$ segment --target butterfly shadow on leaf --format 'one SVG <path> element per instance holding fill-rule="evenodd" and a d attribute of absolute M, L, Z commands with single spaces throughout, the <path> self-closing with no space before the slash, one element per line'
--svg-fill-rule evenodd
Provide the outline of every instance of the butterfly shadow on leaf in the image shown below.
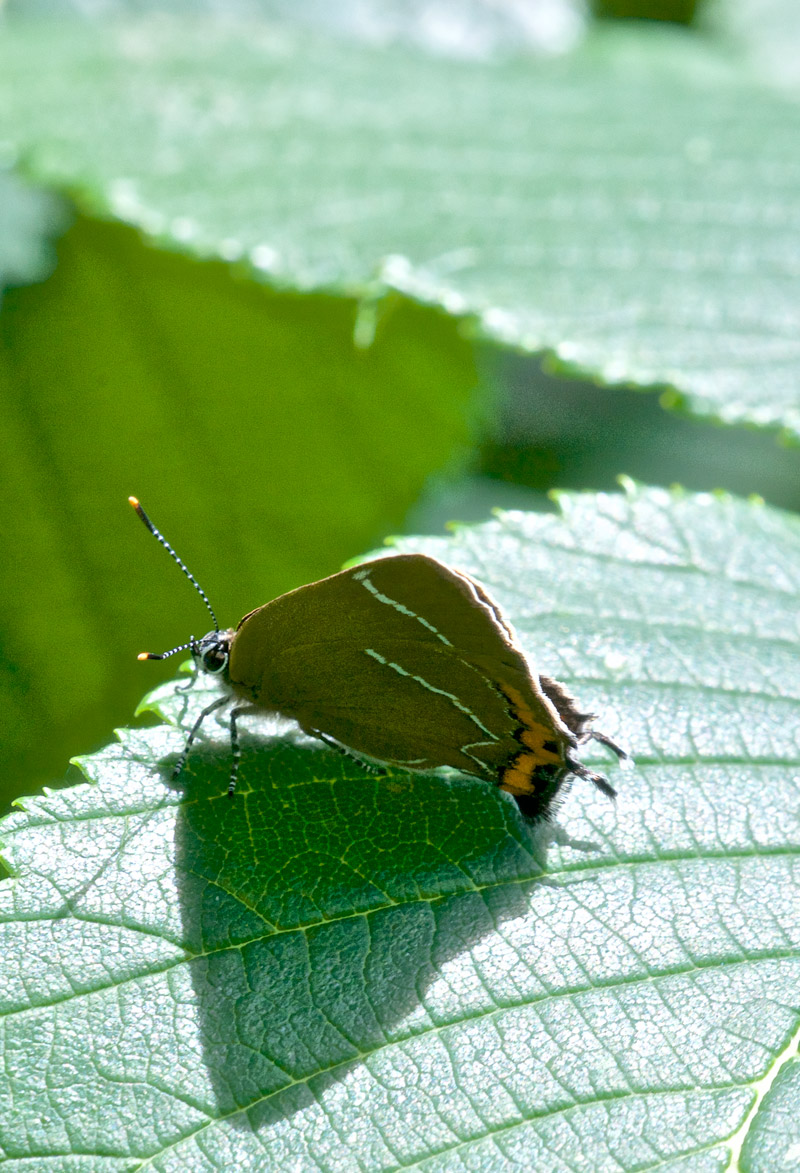
<path fill-rule="evenodd" d="M 244 737 L 238 788 L 232 801 L 226 795 L 231 756 L 224 741 L 198 745 L 175 786 L 183 792 L 175 830 L 176 870 L 185 943 L 194 955 L 189 965 L 200 1018 L 200 1036 L 218 1110 L 227 1128 L 269 1133 L 275 1122 L 314 1108 L 330 1087 L 371 1062 L 372 1057 L 474 1011 L 454 1003 L 443 974 L 455 966 L 492 989 L 490 1004 L 511 1004 L 542 989 L 531 970 L 540 932 L 531 917 L 532 893 L 555 882 L 544 871 L 552 825 L 527 826 L 511 800 L 479 782 L 389 771 L 384 777 L 299 735 L 263 738 Z"/>

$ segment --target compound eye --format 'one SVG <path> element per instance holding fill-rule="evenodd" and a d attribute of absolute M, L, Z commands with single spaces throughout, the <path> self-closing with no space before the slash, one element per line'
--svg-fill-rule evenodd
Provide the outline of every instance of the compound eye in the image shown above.
<path fill-rule="evenodd" d="M 228 659 L 227 654 L 218 648 L 214 648 L 204 653 L 202 658 L 204 670 L 208 673 L 218 673 L 224 669 Z"/>

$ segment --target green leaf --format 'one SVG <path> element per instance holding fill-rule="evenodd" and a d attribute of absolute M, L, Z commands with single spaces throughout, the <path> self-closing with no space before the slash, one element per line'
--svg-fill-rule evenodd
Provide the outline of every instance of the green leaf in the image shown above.
<path fill-rule="evenodd" d="M 722 34 L 754 66 L 765 83 L 788 92 L 797 89 L 800 84 L 800 31 L 796 17 L 797 13 L 793 0 L 771 0 L 766 4 L 761 0 L 708 0 L 701 12 L 701 22 L 708 34 L 718 37 Z"/>
<path fill-rule="evenodd" d="M 360 350 L 352 340 L 358 308 L 352 299 L 279 294 L 244 280 L 222 264 L 205 264 L 145 247 L 132 230 L 79 218 L 59 244 L 59 267 L 46 284 L 8 291 L 0 318 L 0 489 L 6 557 L 0 558 L 0 707 L 4 715 L 4 757 L 12 796 L 60 775 L 71 753 L 101 745 L 141 696 L 144 680 L 137 652 L 174 646 L 209 623 L 201 602 L 127 508 L 127 495 L 137 495 L 203 583 L 225 625 L 285 590 L 336 571 L 348 555 L 399 529 L 431 473 L 459 463 L 473 433 L 476 378 L 472 350 L 451 322 L 408 303 L 386 303 L 371 346 Z"/>
<path fill-rule="evenodd" d="M 178 784 L 167 779 L 184 737 L 172 724 L 122 733 L 120 743 L 82 762 L 91 784 L 29 800 L 4 823 L 5 855 L 15 874 L 1 889 L 4 1052 L 0 1146 L 9 1167 L 109 1170 L 317 1169 L 534 1170 L 709 1170 L 782 1168 L 797 1144 L 800 971 L 797 594 L 800 577 L 800 527 L 796 519 L 755 503 L 629 487 L 627 495 L 563 497 L 563 516 L 508 514 L 450 540 L 404 540 L 478 576 L 503 606 L 537 668 L 561 679 L 636 756 L 636 768 L 624 773 L 596 747 L 584 755 L 609 774 L 621 793 L 615 806 L 576 780 L 552 827 L 529 829 L 506 797 L 477 781 L 392 773 L 381 779 L 266 717 L 246 736 L 239 791 L 233 804 L 224 797 L 230 756 L 225 728 L 209 725 Z M 183 727 L 212 693 L 207 683 L 186 694 L 164 685 L 149 703 Z"/>
<path fill-rule="evenodd" d="M 676 402 L 727 421 L 781 426 L 800 436 L 795 268 L 799 207 L 795 160 L 800 114 L 796 100 L 767 86 L 725 45 L 665 27 L 598 30 L 573 52 L 557 59 L 524 58 L 492 63 L 443 60 L 396 45 L 381 49 L 285 24 L 167 20 L 161 14 L 108 27 L 12 23 L 0 39 L 0 131 L 23 152 L 30 174 L 76 193 L 84 207 L 136 224 L 165 246 L 243 260 L 268 281 L 295 289 L 333 289 L 365 296 L 368 311 L 388 288 L 475 318 L 483 332 L 512 346 L 552 351 L 558 362 L 610 382 L 672 385 Z M 34 67 L 40 82 L 26 84 Z"/>

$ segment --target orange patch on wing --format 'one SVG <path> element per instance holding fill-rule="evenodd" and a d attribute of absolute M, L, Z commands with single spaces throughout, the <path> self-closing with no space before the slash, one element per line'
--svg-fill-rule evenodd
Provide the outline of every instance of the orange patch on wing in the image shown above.
<path fill-rule="evenodd" d="M 536 717 L 519 692 L 511 686 L 501 681 L 500 686 L 504 694 L 512 706 L 512 712 L 519 721 L 522 728 L 520 739 L 536 759 L 537 764 L 556 764 L 563 761 L 563 736 L 555 727 L 543 725 Z M 544 744 L 549 741 L 557 743 L 558 752 L 553 752 L 544 748 Z"/>
<path fill-rule="evenodd" d="M 521 727 L 517 738 L 526 748 L 515 756 L 501 772 L 498 786 L 504 791 L 516 796 L 532 795 L 537 790 L 536 772 L 539 767 L 547 765 L 564 765 L 564 737 L 555 725 L 544 725 L 540 717 L 547 717 L 546 710 L 541 714 L 535 714 L 517 689 L 503 681 L 497 683 L 511 706 L 511 711 Z M 547 742 L 556 744 L 556 752 L 544 748 Z"/>
<path fill-rule="evenodd" d="M 517 755 L 502 773 L 499 788 L 513 795 L 525 795 L 534 792 L 536 788 L 533 779 L 533 773 L 539 764 L 535 754 L 522 754 Z"/>
<path fill-rule="evenodd" d="M 558 763 L 562 761 L 562 757 L 560 753 L 547 750 L 543 747 L 546 741 L 554 742 L 558 745 L 561 739 L 557 733 L 539 724 L 525 727 L 520 738 L 523 744 L 534 753 L 540 763 Z"/>

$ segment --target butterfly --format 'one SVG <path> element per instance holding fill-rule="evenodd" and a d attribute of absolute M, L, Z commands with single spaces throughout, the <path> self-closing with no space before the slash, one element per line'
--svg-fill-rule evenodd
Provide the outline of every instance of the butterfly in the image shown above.
<path fill-rule="evenodd" d="M 534 671 L 497 604 L 474 578 L 424 554 L 398 554 L 372 560 L 288 592 L 246 614 L 235 629 L 221 630 L 205 593 L 134 497 L 131 505 L 200 592 L 214 620 L 214 631 L 162 654 L 142 653 L 139 659 L 161 659 L 188 648 L 198 668 L 221 679 L 225 691 L 198 716 L 173 774 L 179 774 L 205 718 L 229 703 L 232 765 L 228 794 L 234 794 L 240 754 L 237 720 L 248 713 L 270 712 L 294 719 L 307 734 L 369 763 L 426 773 L 445 765 L 485 780 L 513 796 L 522 814 L 532 821 L 546 818 L 571 774 L 587 780 L 612 799 L 617 793 L 605 777 L 583 765 L 576 753 L 591 738 L 609 747 L 621 759 L 628 755 L 609 737 L 592 728 L 593 715 L 582 712 L 563 685 Z"/>

